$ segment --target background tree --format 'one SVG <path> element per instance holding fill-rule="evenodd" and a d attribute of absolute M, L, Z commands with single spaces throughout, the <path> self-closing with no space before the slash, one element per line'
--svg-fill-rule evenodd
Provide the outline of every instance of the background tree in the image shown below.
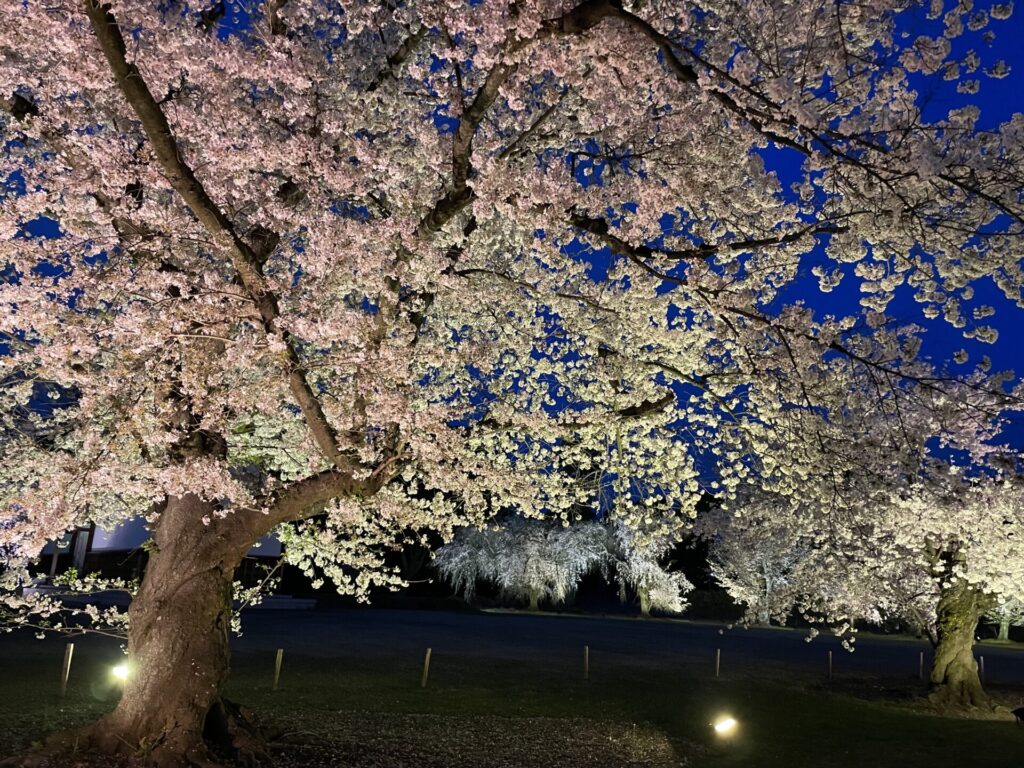
<path fill-rule="evenodd" d="M 809 545 L 791 573 L 783 611 L 796 610 L 807 620 L 831 625 L 849 648 L 855 639 L 854 621 L 877 623 L 900 618 L 927 632 L 936 649 L 930 677 L 934 701 L 942 706 L 991 708 L 992 703 L 982 687 L 973 650 L 979 620 L 1000 601 L 1018 600 L 1024 579 L 1020 561 L 1024 520 L 1019 509 L 1020 479 L 963 478 L 935 463 L 925 479 L 918 478 L 903 487 L 881 488 L 855 505 L 839 503 L 833 506 L 789 511 L 790 529 Z M 743 527 L 746 515 L 736 518 L 733 525 Z M 768 499 L 765 504 L 778 504 L 778 499 Z"/>
<path fill-rule="evenodd" d="M 639 598 L 641 616 L 648 617 L 652 609 L 666 613 L 682 613 L 688 604 L 684 596 L 694 588 L 682 572 L 672 572 L 661 562 L 673 543 L 663 537 L 651 536 L 642 532 L 635 532 L 621 524 L 613 524 L 611 531 L 611 541 L 613 552 L 615 575 L 620 587 L 620 599 L 625 603 L 629 589 Z"/>
<path fill-rule="evenodd" d="M 784 510 L 752 507 L 747 509 L 741 503 L 734 512 L 715 507 L 700 514 L 695 524 L 695 533 L 708 540 L 708 572 L 734 601 L 745 607 L 745 620 L 767 626 L 773 619 L 784 625 L 798 590 L 796 581 L 799 564 L 807 552 L 808 542 L 801 539 Z"/>
<path fill-rule="evenodd" d="M 997 640 L 1009 640 L 1010 626 L 1019 626 L 1024 623 L 1024 602 L 1019 598 L 1012 598 L 998 604 L 990 610 L 986 617 L 989 621 L 995 621 L 998 625 Z"/>
<path fill-rule="evenodd" d="M 562 604 L 574 592 L 582 578 L 590 571 L 607 564 L 608 554 L 605 529 L 597 523 L 578 523 L 563 527 L 516 516 L 486 529 L 467 528 L 459 531 L 452 542 L 439 549 L 435 557 L 435 564 L 439 571 L 466 600 L 472 600 L 477 582 L 486 581 L 497 586 L 505 598 L 525 601 L 531 611 L 539 611 L 541 600 L 554 605 Z"/>
<path fill-rule="evenodd" d="M 849 403 L 928 401 L 934 435 L 954 432 L 971 412 L 1005 406 L 1010 387 L 980 357 L 975 377 L 947 375 L 921 360 L 919 328 L 894 328 L 884 312 L 901 286 L 922 304 L 922 314 L 962 329 L 970 344 L 992 341 L 991 310 L 971 284 L 989 276 L 1009 301 L 1020 303 L 1022 117 L 985 129 L 969 106 L 927 123 L 908 75 L 971 76 L 949 53 L 969 11 L 964 3 L 944 18 L 945 32 L 905 40 L 894 32 L 902 2 L 697 3 L 539 0 L 462 4 L 273 0 L 233 5 L 222 13 L 174 0 L 26 0 L 0 8 L 3 208 L 0 222 L 4 527 L 0 528 L 12 588 L 47 541 L 88 520 L 104 526 L 144 513 L 155 547 L 130 609 L 128 651 L 133 670 L 116 709 L 73 742 L 110 753 L 139 751 L 163 766 L 203 759 L 202 724 L 227 675 L 230 583 L 243 553 L 276 527 L 296 563 L 356 591 L 397 578 L 380 567 L 379 549 L 402 532 L 480 523 L 494 508 L 541 509 L 566 522 L 601 494 L 617 498 L 626 524 L 652 526 L 651 494 L 674 498 L 691 514 L 705 490 L 730 500 L 742 484 L 764 484 L 785 497 L 800 495 L 825 466 L 837 482 L 867 462 L 838 427 Z M 861 284 L 864 309 L 819 318 L 800 298 L 809 271 L 827 292 L 845 280 Z M 868 469 L 881 484 L 910 448 L 896 430 Z M 601 467 L 601 489 L 570 481 L 593 466 Z"/>

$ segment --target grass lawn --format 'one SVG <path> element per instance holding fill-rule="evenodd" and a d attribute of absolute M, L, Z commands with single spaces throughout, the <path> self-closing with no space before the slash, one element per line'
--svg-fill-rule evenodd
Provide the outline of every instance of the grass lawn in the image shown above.
<path fill-rule="evenodd" d="M 591 680 L 582 680 L 582 657 L 563 652 L 535 662 L 434 653 L 428 687 L 420 689 L 421 658 L 317 659 L 285 655 L 280 690 L 271 691 L 273 655 L 236 655 L 227 695 L 248 707 L 275 739 L 274 766 L 417 768 L 616 768 L 620 766 L 751 766 L 757 768 L 966 765 L 1005 768 L 1024 765 L 1024 729 L 1010 722 L 939 718 L 911 705 L 916 679 L 881 680 L 838 675 L 831 683 L 781 668 L 766 667 L 713 679 L 710 669 L 666 669 L 639 659 L 591 650 Z M 62 703 L 57 694 L 63 642 L 0 639 L 0 755 L 11 754 L 33 738 L 90 719 L 111 706 L 118 692 L 106 672 L 117 657 L 117 646 L 93 641 L 77 641 L 68 696 Z M 719 714 L 733 715 L 741 725 L 728 740 L 714 736 L 709 724 Z M 1003 691 L 1007 701 L 1016 704 L 1022 691 Z"/>

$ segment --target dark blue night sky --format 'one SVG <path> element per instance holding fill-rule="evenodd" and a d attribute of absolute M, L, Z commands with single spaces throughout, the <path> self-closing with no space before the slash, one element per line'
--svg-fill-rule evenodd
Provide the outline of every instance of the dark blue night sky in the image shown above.
<path fill-rule="evenodd" d="M 961 56 L 972 48 L 981 57 L 982 65 L 974 77 L 981 81 L 978 94 L 958 94 L 956 81 L 944 81 L 941 72 L 931 76 L 913 75 L 911 83 L 920 96 L 919 102 L 927 122 L 941 120 L 952 109 L 973 104 L 980 108 L 979 129 L 995 129 L 1015 113 L 1024 111 L 1024 9 L 1019 8 L 1008 21 L 991 21 L 988 26 L 975 32 L 967 31 L 953 42 L 953 56 Z M 975 283 L 975 304 L 990 304 L 998 313 L 989 322 L 999 330 L 999 340 L 993 344 L 984 344 L 963 338 L 961 332 L 940 319 L 929 320 L 922 315 L 921 306 L 912 299 L 910 287 L 902 286 L 887 313 L 899 324 L 916 324 L 926 328 L 921 354 L 932 359 L 938 367 L 962 374 L 969 372 L 983 354 L 991 358 L 993 371 L 1011 370 L 1024 375 L 1024 310 L 1010 303 L 989 277 Z M 819 313 L 841 316 L 858 311 L 860 294 L 858 279 L 847 279 L 828 295 L 818 292 L 816 279 L 808 274 L 790 287 L 786 298 L 800 298 Z M 923 34 L 935 35 L 941 31 L 941 22 L 927 20 L 924 8 L 916 7 L 900 16 L 900 31 L 907 41 Z M 785 183 L 797 179 L 800 158 L 787 157 L 787 152 L 778 152 L 767 161 Z M 1024 449 L 1024 414 L 1007 414 L 1011 423 L 1004 432 L 1005 439 L 1017 448 Z M 997 80 L 981 71 L 1002 59 L 1011 67 L 1009 76 Z M 971 358 L 963 365 L 956 365 L 951 358 L 960 348 L 968 351 Z M 994 31 L 994 39 L 985 35 Z"/>

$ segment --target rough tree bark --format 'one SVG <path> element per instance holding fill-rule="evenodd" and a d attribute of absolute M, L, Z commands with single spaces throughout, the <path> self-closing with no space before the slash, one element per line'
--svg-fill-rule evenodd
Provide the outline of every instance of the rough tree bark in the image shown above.
<path fill-rule="evenodd" d="M 250 547 L 279 523 L 312 515 L 325 503 L 339 496 L 374 493 L 383 480 L 355 481 L 348 474 L 331 469 L 294 484 L 276 496 L 267 510 L 241 508 L 224 514 L 216 505 L 191 494 L 166 500 L 151 531 L 154 546 L 142 584 L 129 609 L 128 660 L 129 674 L 121 699 L 114 710 L 87 728 L 55 736 L 40 753 L 31 753 L 0 765 L 28 766 L 53 765 L 53 756 L 85 752 L 132 756 L 155 768 L 178 768 L 191 765 L 210 766 L 206 737 L 219 743 L 231 756 L 248 757 L 260 753 L 260 740 L 245 723 L 237 708 L 223 701 L 220 692 L 229 670 L 231 587 L 235 570 Z"/>
<path fill-rule="evenodd" d="M 976 630 L 981 616 L 986 608 L 986 597 L 963 580 L 957 580 L 954 585 L 943 590 L 937 609 L 937 643 L 930 679 L 933 690 L 931 699 L 942 706 L 959 709 L 980 707 L 991 708 L 993 703 L 983 689 L 973 651 Z"/>
<path fill-rule="evenodd" d="M 207 749 L 203 739 L 204 724 L 211 709 L 220 703 L 220 690 L 228 674 L 231 589 L 234 572 L 251 543 L 243 520 L 232 515 L 219 519 L 212 504 L 192 495 L 169 499 L 153 529 L 153 548 L 143 582 L 129 609 L 128 659 L 129 673 L 121 699 L 113 711 L 74 737 L 78 744 L 103 753 L 141 756 L 155 766 L 176 766 L 205 761 Z"/>

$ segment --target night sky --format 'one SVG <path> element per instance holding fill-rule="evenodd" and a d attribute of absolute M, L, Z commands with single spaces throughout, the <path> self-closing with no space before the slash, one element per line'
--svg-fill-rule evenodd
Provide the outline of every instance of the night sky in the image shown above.
<path fill-rule="evenodd" d="M 941 72 L 930 76 L 914 75 L 910 82 L 919 95 L 919 102 L 927 122 L 941 120 L 952 109 L 974 104 L 981 109 L 977 128 L 985 130 L 996 128 L 1015 113 L 1024 111 L 1024 8 L 1019 7 L 1008 21 L 991 20 L 985 28 L 972 32 L 965 29 L 964 34 L 953 42 L 953 55 L 959 57 L 973 48 L 983 63 L 974 77 L 981 81 L 978 94 L 957 93 L 957 82 L 944 80 Z M 993 371 L 1011 370 L 1024 375 L 1024 310 L 1010 303 L 989 277 L 975 283 L 975 298 L 970 305 L 990 304 L 998 313 L 987 321 L 999 331 L 998 342 L 985 344 L 964 338 L 960 331 L 941 319 L 929 320 L 922 315 L 921 306 L 913 300 L 911 287 L 903 286 L 886 312 L 899 324 L 916 324 L 926 328 L 921 354 L 933 360 L 937 367 L 963 374 L 971 371 L 983 354 L 991 358 Z M 801 299 L 818 313 L 841 316 L 857 312 L 860 295 L 859 281 L 851 275 L 829 294 L 819 293 L 816 278 L 808 274 L 789 288 L 786 299 Z M 924 8 L 916 7 L 900 16 L 900 29 L 906 43 L 923 34 L 935 35 L 941 31 L 941 21 L 928 21 Z M 785 184 L 798 178 L 799 161 L 789 149 L 766 155 L 766 161 Z M 1024 450 L 1024 414 L 1007 414 L 1010 424 L 1003 433 L 1007 443 Z M 1001 79 L 990 78 L 982 70 L 1003 59 L 1010 67 L 1009 75 Z M 961 348 L 971 355 L 963 366 L 953 363 L 952 355 Z M 985 35 L 994 32 L 994 39 Z"/>

